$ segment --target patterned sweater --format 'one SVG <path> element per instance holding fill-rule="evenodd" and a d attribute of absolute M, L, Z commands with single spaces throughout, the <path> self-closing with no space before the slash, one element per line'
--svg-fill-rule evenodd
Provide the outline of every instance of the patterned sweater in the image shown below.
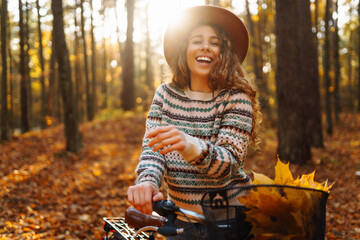
<path fill-rule="evenodd" d="M 189 90 L 180 90 L 171 84 L 162 84 L 156 91 L 146 123 L 146 133 L 159 126 L 174 125 L 185 134 L 187 143 L 184 151 L 180 153 L 175 151 L 163 155 L 158 152 L 154 152 L 147 146 L 150 140 L 144 137 L 142 153 L 136 171 L 138 176 L 136 182 L 138 184 L 145 182 L 151 183 L 157 190 L 161 185 L 163 179 L 168 193 L 168 197 L 176 203 L 179 207 L 202 213 L 200 201 L 205 191 L 228 186 L 234 186 L 249 183 L 250 179 L 243 171 L 243 166 L 246 155 L 252 123 L 252 109 L 251 102 L 248 96 L 239 90 L 232 89 L 209 93 L 193 92 Z"/>

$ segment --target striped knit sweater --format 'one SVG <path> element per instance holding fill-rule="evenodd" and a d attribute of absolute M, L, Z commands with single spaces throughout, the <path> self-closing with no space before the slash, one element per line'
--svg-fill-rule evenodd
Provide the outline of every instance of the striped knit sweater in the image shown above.
<path fill-rule="evenodd" d="M 157 190 L 161 185 L 163 179 L 168 193 L 168 197 L 180 207 L 202 213 L 200 202 L 202 196 L 205 191 L 228 186 L 234 186 L 249 183 L 250 179 L 243 171 L 243 166 L 246 155 L 252 123 L 252 109 L 251 102 L 248 96 L 239 90 L 224 90 L 213 93 L 207 93 L 193 92 L 189 90 L 180 90 L 171 84 L 163 84 L 156 91 L 146 123 L 146 132 L 160 126 L 173 125 L 185 134 L 187 143 L 184 151 L 180 153 L 175 151 L 163 155 L 158 152 L 154 152 L 147 146 L 150 140 L 144 137 L 142 153 L 136 171 L 138 176 L 136 182 L 138 184 L 145 182 L 151 183 Z"/>

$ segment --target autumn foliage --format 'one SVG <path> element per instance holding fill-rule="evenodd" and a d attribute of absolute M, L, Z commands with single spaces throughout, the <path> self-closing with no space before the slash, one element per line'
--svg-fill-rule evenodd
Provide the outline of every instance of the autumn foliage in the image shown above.
<path fill-rule="evenodd" d="M 319 183 L 314 180 L 315 172 L 314 170 L 311 174 L 303 174 L 300 178 L 294 179 L 291 172 L 289 168 L 289 162 L 286 164 L 282 163 L 278 157 L 277 162 L 275 169 L 275 177 L 276 178 L 272 179 L 263 174 L 253 172 L 254 177 L 253 184 L 256 185 L 264 184 L 275 185 L 281 185 L 294 186 L 298 187 L 307 188 L 329 192 L 333 184 L 332 183 L 329 187 L 327 179 L 324 183 Z"/>
<path fill-rule="evenodd" d="M 0 148 L 0 239 L 100 239 L 104 235 L 102 217 L 121 216 L 127 206 L 126 193 L 128 186 L 134 182 L 135 176 L 134 172 L 141 149 L 141 141 L 144 133 L 145 119 L 143 115 L 126 114 L 118 118 L 104 121 L 95 121 L 81 125 L 80 130 L 83 140 L 83 148 L 77 155 L 64 152 L 65 144 L 62 126 L 25 134 L 14 137 L 8 142 L 1 143 Z M 360 170 L 360 115 L 343 114 L 332 137 L 326 136 L 324 149 L 314 149 L 313 160 L 304 166 L 299 166 L 290 164 L 289 168 L 294 176 L 306 174 L 316 169 L 314 181 L 322 183 L 328 179 L 331 183 L 335 181 L 328 198 L 326 210 L 326 236 L 327 240 L 344 239 L 360 239 L 359 221 L 360 195 L 359 177 L 354 173 Z M 277 145 L 275 129 L 269 129 L 262 133 L 261 152 L 250 151 L 244 167 L 253 178 L 252 171 L 264 174 L 271 179 L 275 178 L 274 167 Z"/>
<path fill-rule="evenodd" d="M 258 236 L 268 237 L 268 239 L 317 239 L 319 235 L 323 234 L 324 222 L 325 224 L 324 212 L 329 190 L 332 186 L 328 186 L 327 181 L 321 184 L 314 181 L 314 177 L 315 171 L 310 174 L 301 176 L 294 180 L 288 164 L 283 164 L 278 157 L 275 169 L 275 178 L 272 179 L 263 174 L 254 173 L 254 179 L 253 183 L 255 186 L 243 196 L 238 199 L 248 210 L 246 213 L 246 220 L 252 224 L 252 233 Z"/>

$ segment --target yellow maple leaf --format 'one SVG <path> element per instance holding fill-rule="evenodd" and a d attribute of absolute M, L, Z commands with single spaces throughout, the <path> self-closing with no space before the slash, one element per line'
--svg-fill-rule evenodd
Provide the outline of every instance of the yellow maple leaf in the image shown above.
<path fill-rule="evenodd" d="M 307 188 L 318 189 L 318 186 L 320 186 L 320 184 L 314 181 L 315 171 L 314 171 L 310 174 L 303 174 L 299 180 L 297 181 L 295 181 L 296 186 Z M 321 190 L 320 188 L 319 190 Z"/>
<path fill-rule="evenodd" d="M 294 184 L 294 180 L 291 172 L 289 168 L 289 163 L 285 164 L 280 161 L 279 156 L 277 159 L 277 163 L 275 167 L 275 178 L 274 180 L 275 184 L 284 185 L 292 185 Z"/>

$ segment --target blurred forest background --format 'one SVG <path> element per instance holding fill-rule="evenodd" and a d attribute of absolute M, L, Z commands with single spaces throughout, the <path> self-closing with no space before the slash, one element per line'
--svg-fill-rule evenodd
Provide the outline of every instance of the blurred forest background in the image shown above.
<path fill-rule="evenodd" d="M 317 167 L 322 181 L 331 176 L 337 183 L 327 217 L 331 232 L 326 235 L 328 239 L 360 239 L 358 208 L 360 200 L 359 187 L 354 172 L 360 170 L 360 116 L 360 0 L 104 0 L 1 0 L 0 128 L 1 132 L 0 184 L 0 205 L 5 207 L 0 210 L 0 239 L 40 239 L 44 238 L 71 239 L 98 238 L 101 234 L 101 216 L 123 214 L 118 209 L 126 205 L 126 187 L 134 181 L 133 172 L 140 149 L 146 113 L 150 106 L 154 92 L 159 85 L 172 79 L 162 51 L 162 36 L 167 25 L 182 10 L 193 5 L 208 4 L 221 6 L 231 10 L 244 20 L 250 35 L 250 47 L 244 66 L 249 78 L 257 87 L 263 119 L 261 136 L 263 156 L 250 151 L 249 158 L 256 159 L 247 166 L 249 170 L 270 173 L 266 158 L 271 159 L 279 152 L 280 159 L 295 163 L 303 168 L 293 167 L 294 172 L 310 171 Z"/>

